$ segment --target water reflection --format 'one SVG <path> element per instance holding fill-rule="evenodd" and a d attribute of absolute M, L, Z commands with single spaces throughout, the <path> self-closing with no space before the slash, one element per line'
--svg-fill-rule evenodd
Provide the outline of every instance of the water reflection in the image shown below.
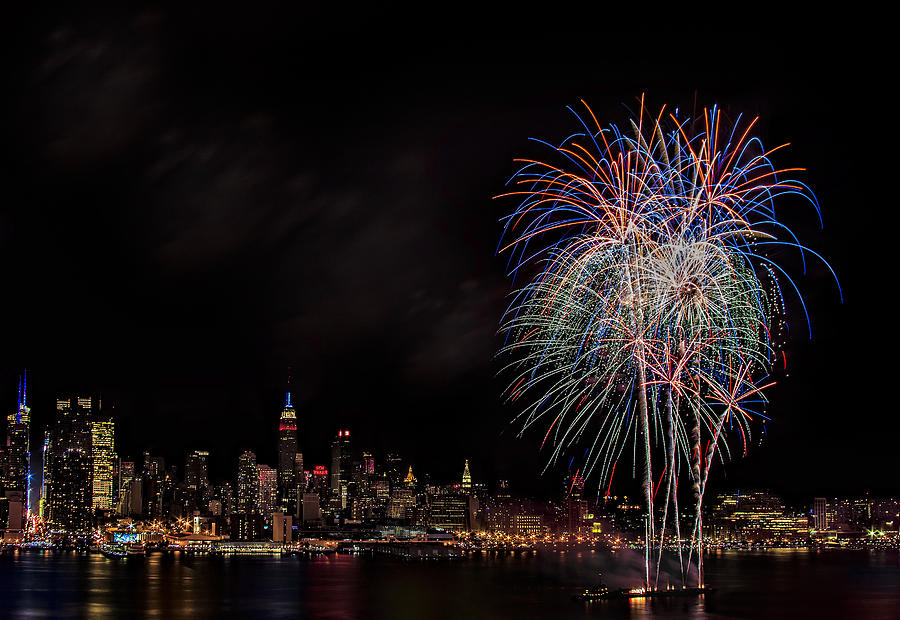
<path fill-rule="evenodd" d="M 17 552 L 0 555 L 0 617 L 106 617 L 119 616 L 208 617 L 395 618 L 400 620 L 426 618 L 583 618 L 587 617 L 648 618 L 763 617 L 767 618 L 838 617 L 900 618 L 900 563 L 896 552 L 808 552 L 800 550 L 769 552 L 716 551 L 705 558 L 706 576 L 716 590 L 706 596 L 662 599 L 638 599 L 585 603 L 572 601 L 572 593 L 595 582 L 599 570 L 614 588 L 640 582 L 639 560 L 625 553 L 609 554 L 575 549 L 563 550 L 543 549 L 534 554 L 474 554 L 455 562 L 405 562 L 393 559 L 335 555 L 311 559 L 267 557 L 219 558 L 156 553 L 143 558 L 112 560 L 96 554 Z"/>

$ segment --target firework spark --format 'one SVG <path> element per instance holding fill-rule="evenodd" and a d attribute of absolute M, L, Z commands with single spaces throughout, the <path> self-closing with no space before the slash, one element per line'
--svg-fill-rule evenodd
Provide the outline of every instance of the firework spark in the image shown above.
<path fill-rule="evenodd" d="M 805 198 L 822 221 L 815 197 L 804 184 L 788 177 L 802 169 L 775 169 L 769 151 L 751 133 L 755 121 L 743 125 L 739 119 L 726 131 L 719 109 L 706 110 L 698 124 L 661 111 L 655 118 L 646 115 L 642 98 L 640 112 L 627 131 L 601 127 L 590 108 L 577 117 L 583 129 L 552 149 L 558 164 L 525 159 L 504 196 L 519 198 L 521 204 L 506 218 L 499 253 L 509 255 L 509 276 L 527 282 L 515 291 L 500 328 L 506 339 L 500 353 L 509 360 L 503 371 L 511 373 L 510 400 L 515 401 L 522 431 L 546 424 L 544 443 L 550 445 L 548 468 L 577 445 L 587 443 L 582 471 L 599 479 L 599 488 L 608 488 L 616 464 L 631 444 L 642 485 L 650 538 L 661 557 L 671 504 L 676 539 L 681 541 L 677 492 L 679 475 L 690 481 L 695 519 L 690 531 L 691 551 L 700 544 L 700 509 L 711 462 L 728 456 L 727 435 L 739 436 L 745 453 L 755 416 L 779 348 L 772 336 L 784 310 L 782 288 L 785 283 L 807 311 L 795 283 L 767 251 L 777 245 L 822 258 L 799 242 L 793 232 L 776 218 L 775 201 L 790 193 Z M 663 503 L 658 525 L 653 503 L 661 485 Z M 653 488 L 654 463 L 661 472 L 655 492 Z M 651 584 L 649 560 L 645 579 Z"/>

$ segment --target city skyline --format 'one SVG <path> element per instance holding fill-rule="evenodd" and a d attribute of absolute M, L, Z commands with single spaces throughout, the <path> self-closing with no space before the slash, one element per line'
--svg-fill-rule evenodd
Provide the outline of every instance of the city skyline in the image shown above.
<path fill-rule="evenodd" d="M 91 461 L 85 465 L 91 472 L 88 504 L 93 508 L 115 510 L 112 477 L 121 478 L 120 468 L 124 463 L 133 473 L 141 468 L 141 460 L 153 454 L 190 487 L 192 478 L 202 477 L 207 485 L 235 482 L 235 467 L 239 470 L 242 456 L 252 454 L 255 467 L 268 468 L 277 473 L 274 484 L 278 504 L 298 512 L 299 497 L 284 492 L 281 453 L 284 446 L 284 415 L 294 415 L 294 432 L 299 435 L 301 419 L 297 419 L 289 391 L 283 391 L 282 403 L 271 431 L 274 446 L 257 446 L 243 440 L 239 453 L 232 455 L 202 445 L 204 440 L 187 438 L 183 441 L 196 447 L 181 454 L 161 446 L 140 446 L 133 452 L 123 451 L 117 439 L 119 435 L 115 407 L 102 407 L 101 398 L 74 394 L 58 395 L 54 415 L 58 416 L 65 403 L 92 413 L 85 420 L 85 432 L 91 435 Z M 292 473 L 303 472 L 309 475 L 323 467 L 327 475 L 327 487 L 333 492 L 338 491 L 346 480 L 339 471 L 350 472 L 351 464 L 374 474 L 374 462 L 400 457 L 412 477 L 414 468 L 431 484 L 446 484 L 455 477 L 461 489 L 471 484 L 470 459 L 477 464 L 482 460 L 478 455 L 461 456 L 461 465 L 455 461 L 446 465 L 445 473 L 433 477 L 426 467 L 405 455 L 399 457 L 397 448 L 374 449 L 363 439 L 350 451 L 350 429 L 337 425 L 328 436 L 308 438 L 309 448 L 298 441 L 294 442 L 296 458 L 291 464 Z M 891 496 L 891 490 L 863 488 L 842 491 L 831 489 L 816 493 L 798 491 L 783 493 L 777 484 L 730 483 L 720 479 L 712 490 L 716 495 L 744 490 L 774 492 L 786 497 L 790 506 L 803 507 L 819 496 L 838 497 Z M 543 498 L 555 497 L 573 474 L 574 469 L 557 468 L 544 475 L 540 485 L 515 484 L 515 493 L 520 497 Z M 46 466 L 40 451 L 48 446 L 46 439 L 38 445 L 30 446 L 29 477 L 32 493 L 28 496 L 29 508 L 39 510 Z M 4 427 L 6 437 L 15 437 L 15 420 L 26 419 L 28 435 L 33 435 L 31 407 L 27 405 L 27 371 L 18 377 L 18 400 Z M 605 490 L 585 486 L 584 497 L 590 504 L 601 505 L 607 494 L 637 493 L 637 483 L 626 480 Z M 482 468 L 481 487 L 493 490 L 509 484 L 509 478 L 493 478 Z M 56 417 L 53 422 L 40 429 L 40 437 L 51 437 L 58 422 Z M 5 444 L 0 452 L 6 459 L 16 453 Z M 15 470 L 11 468 L 11 479 L 16 478 Z"/>
<path fill-rule="evenodd" d="M 73 395 L 58 399 L 55 424 L 45 434 L 42 463 L 33 461 L 40 493 L 27 522 L 16 486 L 22 470 L 12 456 L 28 461 L 11 442 L 29 422 L 25 374 L 20 382 L 17 414 L 7 417 L 7 444 L 0 466 L 5 492 L 0 512 L 8 521 L 5 542 L 20 541 L 25 528 L 28 544 L 48 544 L 63 534 L 74 539 L 102 530 L 112 537 L 129 536 L 136 523 L 149 541 L 164 536 L 170 548 L 248 541 L 288 545 L 303 536 L 351 535 L 366 540 L 374 527 L 398 533 L 441 536 L 443 530 L 459 536 L 504 536 L 533 541 L 576 536 L 617 546 L 625 539 L 640 542 L 641 507 L 636 495 L 630 501 L 615 490 L 602 497 L 591 497 L 579 472 L 569 472 L 552 497 L 539 499 L 511 491 L 505 481 L 490 482 L 473 479 L 467 458 L 455 482 L 436 481 L 420 470 L 418 479 L 407 459 L 397 454 L 373 455 L 365 445 L 353 445 L 349 429 L 339 429 L 330 443 L 330 465 L 309 465 L 309 470 L 302 470 L 302 452 L 273 468 L 261 462 L 252 450 L 245 450 L 225 481 L 209 476 L 209 451 L 195 450 L 185 455 L 182 467 L 146 450 L 139 461 L 115 453 L 115 418 L 94 398 Z M 863 494 L 840 497 L 814 497 L 792 506 L 767 490 L 718 490 L 706 510 L 705 543 L 709 547 L 851 545 L 887 548 L 900 536 L 900 498 Z M 285 493 L 283 467 L 296 476 L 295 494 Z M 285 415 L 292 413 L 290 392 L 286 392 L 278 430 L 283 432 Z M 279 431 L 279 448 L 283 448 L 284 435 Z"/>

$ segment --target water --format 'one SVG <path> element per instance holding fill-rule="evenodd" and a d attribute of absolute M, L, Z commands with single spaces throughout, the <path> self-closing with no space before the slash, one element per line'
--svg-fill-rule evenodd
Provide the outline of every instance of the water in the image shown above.
<path fill-rule="evenodd" d="M 586 584 L 593 584 L 600 569 L 611 586 L 633 585 L 640 573 L 640 558 L 625 552 L 614 556 L 587 551 L 546 549 L 523 555 L 477 556 L 457 561 L 409 563 L 394 559 L 335 555 L 312 559 L 291 557 L 227 558 L 157 554 L 132 560 L 110 560 L 98 554 L 17 552 L 0 555 L 0 617 L 224 617 L 228 616 L 393 619 L 452 618 L 730 618 L 900 618 L 900 559 L 897 552 L 776 550 L 767 552 L 723 551 L 705 557 L 706 581 L 716 589 L 706 596 L 650 600 L 626 600 L 585 603 L 572 601 L 571 595 Z"/>

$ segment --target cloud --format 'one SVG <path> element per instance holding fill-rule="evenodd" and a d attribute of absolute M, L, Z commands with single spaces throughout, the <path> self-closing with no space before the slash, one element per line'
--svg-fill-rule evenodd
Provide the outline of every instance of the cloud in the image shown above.
<path fill-rule="evenodd" d="M 35 128 L 43 155 L 60 166 L 86 167 L 115 156 L 144 137 L 163 103 L 160 88 L 161 69 L 157 19 L 151 15 L 142 15 L 111 27 L 97 25 L 89 28 L 69 26 L 58 28 L 45 39 L 45 57 L 34 72 L 26 97 L 32 101 L 38 119 Z"/>

